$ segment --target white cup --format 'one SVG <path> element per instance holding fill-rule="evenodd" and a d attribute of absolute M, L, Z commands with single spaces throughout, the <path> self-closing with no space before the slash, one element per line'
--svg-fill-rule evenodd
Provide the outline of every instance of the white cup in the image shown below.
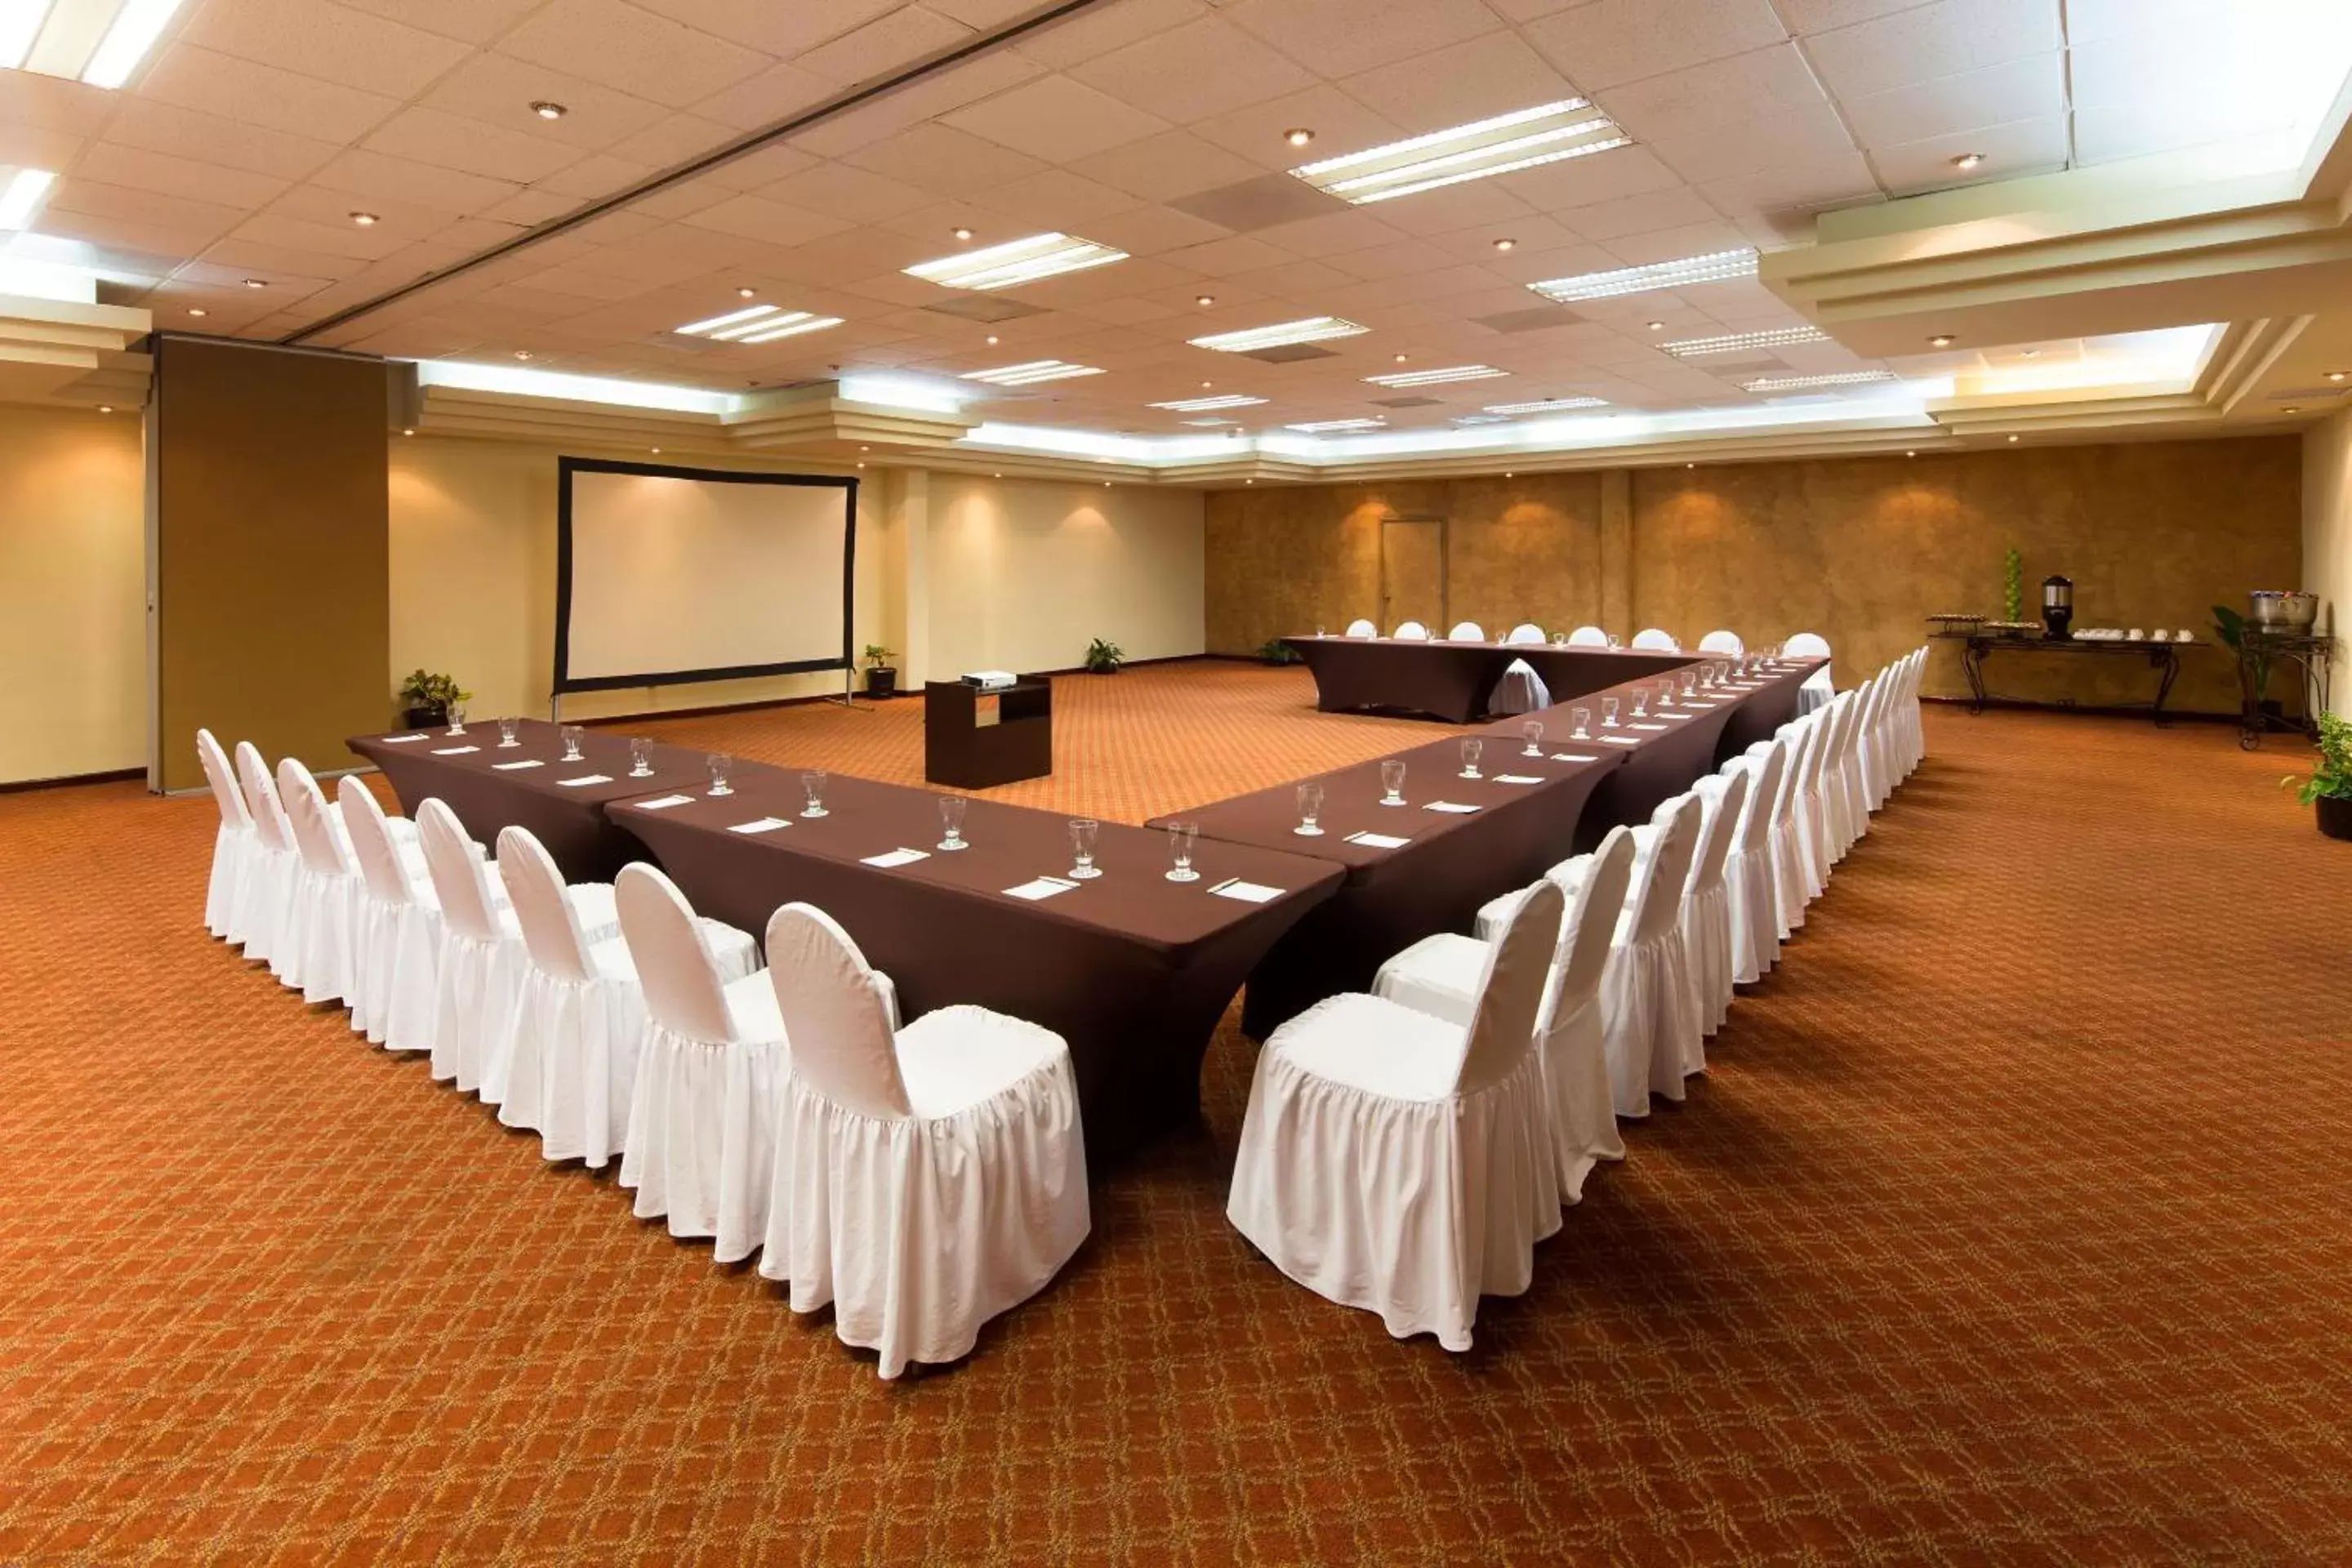
<path fill-rule="evenodd" d="M 2189 628 L 2181 628 L 2176 633 L 2175 640 L 2185 643 L 2194 641 L 2194 637 L 2192 630 Z"/>
<path fill-rule="evenodd" d="M 2130 629 L 2127 634 L 2127 640 L 2145 640 L 2146 635 L 2144 629 L 2136 627 Z"/>

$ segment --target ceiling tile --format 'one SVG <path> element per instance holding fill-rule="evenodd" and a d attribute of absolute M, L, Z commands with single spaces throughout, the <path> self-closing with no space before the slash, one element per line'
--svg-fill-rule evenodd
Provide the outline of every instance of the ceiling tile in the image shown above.
<path fill-rule="evenodd" d="M 1517 34 L 1499 31 L 1417 58 L 1346 78 L 1339 85 L 1354 98 L 1410 133 L 1433 132 L 1571 96 L 1574 89 Z"/>
<path fill-rule="evenodd" d="M 847 33 L 890 12 L 905 8 L 905 0 L 800 0 L 792 4 L 778 4 L 773 0 L 632 0 L 645 9 L 735 43 L 782 58 L 789 58 Z"/>
<path fill-rule="evenodd" d="M 78 138 L 100 133 L 123 96 L 81 83 L 29 71 L 0 69 L 0 121 L 36 128 Z"/>
<path fill-rule="evenodd" d="M 1072 162 L 1074 172 L 1149 200 L 1166 201 L 1246 180 L 1263 173 L 1262 166 L 1184 130 L 1177 129 Z"/>
<path fill-rule="evenodd" d="M 246 124 L 214 115 L 185 110 L 142 97 L 127 99 L 106 130 L 108 143 L 158 152 L 282 179 L 299 179 L 326 163 L 339 149 L 335 143 Z"/>
<path fill-rule="evenodd" d="M 740 131 L 761 130 L 805 114 L 839 92 L 838 85 L 787 63 L 770 67 L 692 106 L 697 114 Z M 823 154 L 824 149 L 813 147 L 809 150 Z"/>
<path fill-rule="evenodd" d="M 2068 154 L 2067 127 L 2063 117 L 2053 116 L 1976 128 L 1917 141 L 1872 146 L 1871 158 L 1891 193 L 1902 195 L 2048 172 L 2064 167 Z M 1973 153 L 1986 160 L 1979 170 L 1965 174 L 1951 167 L 1951 159 Z"/>
<path fill-rule="evenodd" d="M 1209 7 L 1201 0 L 1123 0 L 1081 12 L 1019 38 L 1013 47 L 1052 69 L 1063 70 L 1208 15 Z"/>
<path fill-rule="evenodd" d="M 1316 79 L 1305 68 L 1268 50 L 1251 35 L 1212 15 L 1083 64 L 1072 72 L 1077 79 L 1126 102 L 1174 123 L 1187 123 L 1312 87 Z"/>
<path fill-rule="evenodd" d="M 1638 81 L 1786 41 L 1789 36 L 1768 0 L 1595 0 L 1527 26 L 1524 33 L 1536 48 L 1570 80 L 1587 92 Z"/>
<path fill-rule="evenodd" d="M 1777 165 L 1819 162 L 1854 149 L 1844 121 L 1826 103 L 1807 108 L 1792 106 L 1738 123 L 1715 127 L 1696 135 L 1662 138 L 1650 145 L 1659 161 L 1693 184 L 1751 174 Z"/>
<path fill-rule="evenodd" d="M 404 204 L 461 214 L 477 213 L 517 194 L 520 187 L 513 183 L 436 167 L 364 150 L 354 150 L 338 157 L 312 176 L 312 184 L 350 194 L 357 205 L 373 210 L 390 204 Z"/>
<path fill-rule="evenodd" d="M 499 41 L 499 51 L 677 109 L 707 98 L 774 63 L 772 58 L 617 0 L 553 0 Z"/>
<path fill-rule="evenodd" d="M 1049 76 L 945 115 L 944 122 L 1044 160 L 1062 161 L 1087 156 L 1171 129 L 1166 122 L 1066 76 Z"/>
<path fill-rule="evenodd" d="M 288 187 L 288 179 L 110 142 L 93 146 L 73 169 L 74 176 L 123 187 L 250 209 L 265 205 Z"/>
<path fill-rule="evenodd" d="M 842 84 L 860 81 L 898 69 L 918 58 L 966 42 L 974 36 L 971 28 L 911 5 L 886 14 L 850 33 L 795 57 L 793 64 L 818 78 Z"/>
<path fill-rule="evenodd" d="M 1225 16 L 1325 77 L 1341 77 L 1415 58 L 1500 28 L 1502 21 L 1480 0 L 1241 0 L 1225 7 Z"/>
<path fill-rule="evenodd" d="M 402 99 L 411 98 L 467 55 L 467 46 L 457 39 L 321 0 L 240 0 L 234 5 L 207 5 L 190 18 L 178 36 L 181 41 L 339 85 Z"/>
<path fill-rule="evenodd" d="M 1269 170 L 1279 171 L 1402 139 L 1404 129 L 1332 85 L 1318 86 L 1195 121 L 1192 128 L 1200 135 Z M 1306 150 L 1289 146 L 1284 133 L 1296 126 L 1315 132 L 1315 140 Z"/>
<path fill-rule="evenodd" d="M 653 101 L 555 69 L 500 53 L 476 53 L 436 83 L 417 100 L 421 105 L 539 139 L 583 149 L 604 149 L 665 119 L 669 110 Z M 568 111 L 560 121 L 547 121 L 531 113 L 531 104 L 547 100 L 564 105 Z"/>
<path fill-rule="evenodd" d="M 946 195 L 977 195 L 992 188 L 1042 172 L 1045 164 L 1026 155 L 946 125 L 922 125 L 847 156 L 846 163 Z"/>
<path fill-rule="evenodd" d="M 399 112 L 365 139 L 364 145 L 372 150 L 438 166 L 526 184 L 545 178 L 582 157 L 575 148 L 431 109 L 413 107 Z"/>
<path fill-rule="evenodd" d="M 1928 4 L 1930 0 L 1775 0 L 1776 6 L 1786 25 L 1798 35 L 1811 35 L 1863 23 Z"/>
<path fill-rule="evenodd" d="M 0 121 L 0 165 L 27 166 L 55 172 L 65 171 L 83 156 L 84 139 L 60 132 L 41 127 Z"/>
<path fill-rule="evenodd" d="M 1003 186 L 985 196 L 985 206 L 1012 216 L 1038 229 L 1065 231 L 1139 205 L 1136 197 L 1063 170 L 1051 169 Z"/>
<path fill-rule="evenodd" d="M 1829 100 L 1796 45 L 1785 44 L 1671 72 L 1598 94 L 1600 105 L 1639 142 L 1653 143 L 1673 138 L 1687 138 L 1790 111 L 1820 111 Z M 1600 162 L 1615 157 L 1613 153 L 1579 162 Z"/>
<path fill-rule="evenodd" d="M 1843 101 L 2035 55 L 2055 56 L 2064 42 L 2053 0 L 1936 0 L 1930 4 L 1808 38 L 1805 48 L 1827 89 Z"/>
<path fill-rule="evenodd" d="M 339 0 L 345 6 L 476 44 L 487 44 L 514 26 L 524 16 L 546 4 L 548 0 Z"/>
<path fill-rule="evenodd" d="M 1844 101 L 1847 116 L 1866 146 L 1909 142 L 2031 118 L 2063 116 L 2067 106 L 2063 61 L 2055 54 L 2023 58 L 1923 81 Z"/>
<path fill-rule="evenodd" d="M 770 199 L 833 216 L 856 223 L 878 223 L 920 208 L 936 200 L 932 194 L 875 173 L 839 163 L 824 163 L 761 188 L 758 194 Z"/>
<path fill-rule="evenodd" d="M 176 44 L 151 67 L 138 89 L 141 96 L 248 123 L 341 142 L 354 141 L 399 108 L 397 100 L 187 45 Z"/>
<path fill-rule="evenodd" d="M 1163 207 L 1144 206 L 1089 221 L 1087 237 L 1141 258 L 1224 237 L 1229 231 L 1203 220 Z"/>

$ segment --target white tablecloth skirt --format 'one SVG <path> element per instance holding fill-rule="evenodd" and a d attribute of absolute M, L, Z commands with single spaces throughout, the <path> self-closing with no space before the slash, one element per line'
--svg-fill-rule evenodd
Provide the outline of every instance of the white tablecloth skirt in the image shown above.
<path fill-rule="evenodd" d="M 388 1049 L 405 1052 L 428 1051 L 432 1048 L 436 1002 L 436 990 L 443 924 L 437 906 L 421 902 L 392 904 L 373 897 L 362 883 L 352 897 L 352 985 L 348 997 L 353 1030 Z"/>
<path fill-rule="evenodd" d="M 446 921 L 438 958 L 431 1049 L 432 1076 L 437 1080 L 452 1081 L 461 1092 L 483 1091 L 483 1073 L 499 1042 L 510 1034 L 530 961 L 519 935 L 510 933 L 492 942 L 467 938 L 446 927 Z M 496 1103 L 484 1092 L 485 1102 Z"/>
<path fill-rule="evenodd" d="M 1731 957 L 1733 979 L 1739 984 L 1755 984 L 1778 963 L 1780 938 L 1779 900 L 1773 879 L 1773 865 L 1769 839 L 1751 849 L 1735 850 L 1726 864 L 1726 882 L 1731 922 Z"/>
<path fill-rule="evenodd" d="M 205 921 L 212 936 L 236 943 L 244 937 L 240 904 L 250 847 L 257 842 L 253 830 L 223 821 L 217 828 L 207 889 Z"/>
<path fill-rule="evenodd" d="M 1689 1061 L 1704 1055 L 1682 935 L 1677 926 L 1647 942 L 1613 945 L 1601 988 L 1606 1048 L 1617 1115 L 1629 1118 L 1647 1117 L 1653 1093 L 1678 1101 L 1685 1097 L 1683 1082 Z"/>

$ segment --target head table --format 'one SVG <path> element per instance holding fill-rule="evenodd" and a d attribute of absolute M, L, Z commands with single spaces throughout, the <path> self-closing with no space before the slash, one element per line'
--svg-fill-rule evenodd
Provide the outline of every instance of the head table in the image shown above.
<path fill-rule="evenodd" d="M 1387 710 L 1427 714 L 1454 723 L 1467 723 L 1486 713 L 1497 685 L 1514 660 L 1524 660 L 1544 681 L 1555 701 L 1701 662 L 1703 655 L 1550 645 L 1315 636 L 1282 638 L 1307 668 L 1318 684 L 1318 708 L 1323 710 Z"/>

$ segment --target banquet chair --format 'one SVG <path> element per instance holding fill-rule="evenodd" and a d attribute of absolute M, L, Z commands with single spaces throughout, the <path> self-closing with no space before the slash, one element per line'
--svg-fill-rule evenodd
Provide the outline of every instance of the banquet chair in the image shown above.
<path fill-rule="evenodd" d="M 346 774 L 338 783 L 339 811 L 357 865 L 359 882 L 352 901 L 349 982 L 345 995 L 352 1028 L 373 1043 L 401 1053 L 430 1050 L 442 917 L 417 849 L 398 844 L 372 791 L 355 775 Z"/>
<path fill-rule="evenodd" d="M 287 960 L 279 955 L 299 946 L 299 930 L 294 918 L 294 888 L 300 868 L 299 850 L 267 764 L 251 742 L 239 742 L 234 754 L 238 784 L 255 827 L 254 853 L 247 864 L 247 929 L 244 957 L 267 963 L 275 976 L 285 978 Z"/>
<path fill-rule="evenodd" d="M 278 795 L 295 839 L 299 862 L 294 881 L 293 904 L 299 943 L 287 981 L 299 988 L 307 1004 L 317 1005 L 342 1001 L 350 986 L 351 910 L 359 885 L 357 869 L 338 813 L 331 813 L 314 776 L 299 758 L 282 758 L 278 769 Z"/>
<path fill-rule="evenodd" d="M 1738 634 L 1727 629 L 1716 629 L 1705 635 L 1697 646 L 1698 652 L 1735 658 L 1742 657 L 1745 652 L 1744 643 Z"/>
<path fill-rule="evenodd" d="M 245 941 L 245 911 L 249 868 L 258 852 L 253 816 L 236 785 L 229 759 L 209 730 L 199 728 L 196 737 L 198 753 L 219 816 L 207 887 L 205 914 L 205 926 L 212 935 L 237 945 Z"/>
<path fill-rule="evenodd" d="M 1545 634 L 1542 627 L 1533 623 L 1519 623 L 1512 627 L 1505 639 L 1507 646 L 1542 646 L 1545 641 Z"/>
<path fill-rule="evenodd" d="M 688 903 L 664 874 L 643 862 L 624 866 L 615 885 L 623 931 L 644 995 L 649 1024 L 641 1037 L 619 1183 L 635 1193 L 633 1209 L 639 1219 L 665 1218 L 672 1237 L 725 1238 L 713 1256 L 720 1262 L 737 1261 L 760 1243 L 773 1172 L 775 1117 L 789 1060 L 774 988 L 761 972 L 726 980 Z"/>
<path fill-rule="evenodd" d="M 1799 689 L 1799 711 L 1809 711 L 1824 705 L 1836 694 L 1832 665 L 1825 661 Z M 1820 658 L 1827 661 L 1832 657 L 1832 648 L 1827 640 L 1810 631 L 1796 633 L 1783 643 L 1780 651 L 1783 658 Z"/>
<path fill-rule="evenodd" d="M 1870 702 L 1872 687 L 1867 682 L 1845 697 L 1842 720 L 1837 728 L 1823 793 L 1830 805 L 1834 859 L 1842 859 L 1866 830 L 1868 814 L 1857 752 Z"/>
<path fill-rule="evenodd" d="M 1356 638 L 1372 638 L 1378 637 L 1378 629 L 1374 623 L 1367 619 L 1359 618 L 1351 622 L 1346 629 L 1346 637 Z"/>
<path fill-rule="evenodd" d="M 1778 963 L 1780 939 L 1779 891 L 1775 884 L 1776 865 L 1771 840 L 1787 762 L 1786 743 L 1775 740 L 1762 742 L 1726 763 L 1723 772 L 1741 771 L 1750 781 L 1746 802 L 1741 811 L 1726 865 L 1726 886 L 1731 922 L 1731 971 L 1734 984 L 1754 984 Z"/>
<path fill-rule="evenodd" d="M 1692 788 L 1703 803 L 1702 830 L 1688 875 L 1680 920 L 1701 1036 L 1714 1036 L 1727 1020 L 1735 985 L 1731 914 L 1726 869 L 1751 786 L 1744 771 L 1728 775 L 1712 774 L 1696 781 Z"/>
<path fill-rule="evenodd" d="M 969 1355 L 982 1324 L 1044 1289 L 1090 1232 L 1090 1213 L 1083 1134 L 1073 1060 L 1062 1037 L 1036 1025 L 971 1005 L 939 1008 L 900 1028 L 877 973 L 832 918 L 805 903 L 780 907 L 767 924 L 768 974 L 789 1043 L 760 1273 L 790 1283 L 791 1309 L 805 1314 L 833 1304 L 840 1341 L 878 1352 L 880 1377 L 896 1378 L 911 1361 L 938 1365 Z"/>
<path fill-rule="evenodd" d="M 419 805 L 417 818 L 427 875 L 442 918 L 435 968 L 435 1001 L 430 1049 L 431 1077 L 469 1093 L 482 1090 L 486 1064 L 511 1030 L 526 961 L 516 915 L 493 883 L 494 871 L 445 803 L 429 797 Z"/>
<path fill-rule="evenodd" d="M 1659 628 L 1650 627 L 1638 632 L 1630 646 L 1636 650 L 1675 652 L 1680 651 L 1678 642 L 1672 635 Z"/>
<path fill-rule="evenodd" d="M 544 1157 L 551 1161 L 580 1159 L 591 1169 L 602 1169 L 625 1143 L 646 1012 L 643 992 L 625 942 L 616 938 L 591 941 L 574 893 L 537 837 L 520 826 L 508 826 L 498 837 L 498 867 L 520 926 L 528 965 L 521 982 L 499 1120 L 505 1125 L 540 1132 Z M 705 916 L 698 922 L 724 982 L 752 973 L 760 968 L 758 951 L 750 934 Z"/>
<path fill-rule="evenodd" d="M 1483 627 L 1477 622 L 1465 620 L 1456 623 L 1449 632 L 1445 640 L 1455 642 L 1484 642 L 1487 640 Z"/>
<path fill-rule="evenodd" d="M 1647 1117 L 1653 1093 L 1678 1101 L 1684 1098 L 1684 1077 L 1703 1065 L 1703 1043 L 1681 923 L 1684 895 L 1703 825 L 1703 809 L 1697 796 L 1685 794 L 1663 805 L 1655 823 L 1633 828 L 1637 858 L 1625 909 L 1619 920 L 1601 987 L 1604 1035 L 1617 1115 L 1628 1118 Z"/>
<path fill-rule="evenodd" d="M 1409 620 L 1401 624 L 1391 636 L 1396 639 L 1423 641 L 1431 640 L 1431 635 L 1424 624 L 1412 620 Z"/>
<path fill-rule="evenodd" d="M 1832 704 L 1803 717 L 1806 725 L 1802 764 L 1799 774 L 1795 822 L 1807 904 L 1824 893 L 1834 859 L 1831 852 L 1831 832 L 1823 781 L 1834 739 L 1837 699 Z"/>
<path fill-rule="evenodd" d="M 1525 658 L 1514 658 L 1507 666 L 1488 702 L 1489 712 L 1501 715 L 1514 715 L 1535 711 L 1553 705 L 1549 688 L 1538 673 Z M 1544 640 L 1543 629 L 1531 623 L 1522 623 L 1513 628 L 1506 639 L 1507 646 L 1540 646 Z"/>
<path fill-rule="evenodd" d="M 1226 1212 L 1234 1227 L 1290 1279 L 1337 1303 L 1376 1312 L 1394 1338 L 1432 1331 L 1447 1351 L 1468 1350 L 1480 1295 L 1519 1295 L 1532 1283 L 1534 1245 L 1559 1229 L 1559 1196 L 1539 1060 L 1532 1044 L 1565 900 L 1559 888 L 1544 880 L 1519 903 L 1486 964 L 1466 1028 L 1370 994 L 1344 994 L 1323 1000 L 1276 1029 L 1259 1052 Z"/>
<path fill-rule="evenodd" d="M 1776 746 L 1784 759 L 1767 838 L 1771 868 L 1774 926 L 1778 943 L 1786 943 L 1803 924 L 1807 887 L 1796 819 L 1804 734 L 1801 727 L 1785 725 L 1774 738 L 1751 744 L 1746 755 L 1758 764 Z"/>
<path fill-rule="evenodd" d="M 1606 647 L 1610 646 L 1609 635 L 1601 628 L 1588 624 L 1577 627 L 1569 635 L 1566 646 L 1582 647 Z"/>
<path fill-rule="evenodd" d="M 1631 829 L 1612 827 L 1595 851 L 1551 868 L 1544 879 L 1560 888 L 1567 905 L 1534 1035 L 1549 1117 L 1558 1185 L 1563 1205 L 1579 1201 L 1589 1172 L 1599 1160 L 1622 1160 L 1624 1151 L 1614 1112 L 1602 1028 L 1600 989 L 1617 921 L 1622 913 L 1634 860 Z M 1372 994 L 1466 1027 L 1494 948 L 1494 939 L 1440 932 L 1415 943 L 1384 963 L 1375 979 Z M 1490 928 L 1498 936 L 1530 889 L 1510 896 Z"/>

